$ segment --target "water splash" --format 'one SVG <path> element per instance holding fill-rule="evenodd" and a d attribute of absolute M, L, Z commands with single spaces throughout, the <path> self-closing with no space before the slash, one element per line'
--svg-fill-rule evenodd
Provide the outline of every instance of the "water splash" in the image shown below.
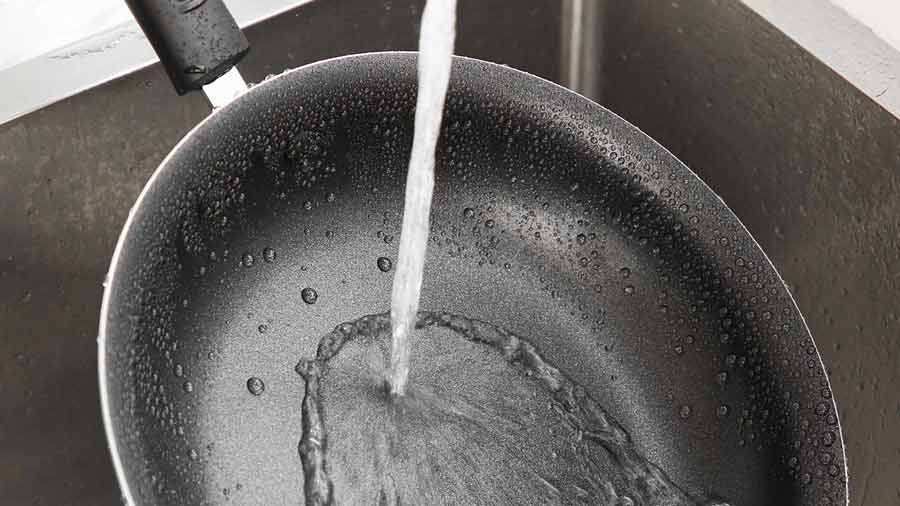
<path fill-rule="evenodd" d="M 393 281 L 391 306 L 392 342 L 389 379 L 392 394 L 399 396 L 404 394 L 409 371 L 410 335 L 414 325 L 420 297 L 429 227 L 429 216 L 434 183 L 435 152 L 449 80 L 455 34 L 456 0 L 428 0 L 423 13 L 419 43 L 418 78 L 419 83 L 415 116 L 414 135 L 406 186 L 405 202 L 396 272 Z"/>
<path fill-rule="evenodd" d="M 339 325 L 319 342 L 315 359 L 302 359 L 295 369 L 307 382 L 302 404 L 302 436 L 298 448 L 303 467 L 306 504 L 320 506 L 335 504 L 544 504 L 551 505 L 720 506 L 725 503 L 692 497 L 638 451 L 629 433 L 586 390 L 546 360 L 532 344 L 500 327 L 449 313 L 419 311 L 415 378 L 404 397 L 389 397 L 380 374 L 390 322 L 386 315 L 373 315 Z"/>

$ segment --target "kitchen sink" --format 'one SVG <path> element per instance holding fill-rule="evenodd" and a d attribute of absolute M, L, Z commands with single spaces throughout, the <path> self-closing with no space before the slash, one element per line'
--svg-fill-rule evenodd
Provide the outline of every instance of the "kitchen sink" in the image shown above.
<path fill-rule="evenodd" d="M 566 85 L 600 102 L 656 139 L 701 176 L 745 223 L 789 284 L 828 368 L 842 423 L 850 472 L 850 502 L 855 506 L 897 504 L 900 499 L 900 346 L 900 125 L 890 103 L 869 94 L 868 86 L 838 72 L 833 64 L 792 39 L 770 12 L 739 0 L 563 0 L 460 0 L 457 54 L 503 63 Z M 117 236 L 144 182 L 175 143 L 210 111 L 202 95 L 176 96 L 159 64 L 150 65 L 0 125 L 0 403 L 0 504 L 57 505 L 121 505 L 100 419 L 95 343 L 103 281 Z M 415 48 L 422 1 L 318 0 L 295 7 L 245 29 L 253 50 L 239 67 L 248 81 L 259 82 L 270 74 L 329 57 L 367 51 Z"/>

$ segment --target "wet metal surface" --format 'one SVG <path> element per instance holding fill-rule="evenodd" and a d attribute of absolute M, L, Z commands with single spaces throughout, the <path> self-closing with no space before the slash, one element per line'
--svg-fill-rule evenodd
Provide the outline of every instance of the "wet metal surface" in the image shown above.
<path fill-rule="evenodd" d="M 823 365 L 784 285 L 751 237 L 713 192 L 661 147 L 616 116 L 577 95 L 507 67 L 459 58 L 454 64 L 439 152 L 423 308 L 438 308 L 505 328 L 527 340 L 537 351 L 525 364 L 546 358 L 597 402 L 590 415 L 570 427 L 599 442 L 617 463 L 591 468 L 590 477 L 624 475 L 613 487 L 639 504 L 685 504 L 709 496 L 748 506 L 844 503 L 843 449 Z M 136 208 L 110 278 L 103 322 L 103 391 L 123 475 L 138 504 L 220 504 L 224 493 L 237 503 L 278 504 L 302 488 L 296 453 L 299 426 L 330 448 L 349 442 L 327 434 L 330 419 L 346 419 L 325 407 L 323 429 L 311 427 L 297 411 L 298 377 L 290 372 L 297 355 L 327 359 L 319 338 L 336 324 L 385 307 L 390 277 L 375 266 L 377 255 L 394 255 L 415 103 L 415 53 L 376 53 L 321 62 L 261 83 L 204 123 L 168 159 Z M 449 478 L 467 458 L 454 459 L 415 465 L 423 489 L 434 479 L 472 483 L 469 477 Z M 472 504 L 441 489 L 417 499 L 404 472 L 394 476 L 406 504 Z M 521 488 L 536 466 L 507 474 L 483 469 L 475 474 L 492 477 L 496 492 Z M 439 383 L 461 387 L 492 369 L 472 364 L 448 368 Z M 540 473 L 564 495 L 603 490 L 565 473 L 557 478 Z M 510 470 L 499 454 L 483 458 L 468 466 Z M 553 394 L 565 411 L 580 402 L 567 386 Z M 424 352 L 416 366 L 450 359 L 450 353 Z M 245 391 L 260 395 L 262 381 L 266 380 L 266 398 L 248 403 Z M 495 494 L 470 491 L 489 504 L 503 504 Z M 461 396 L 489 411 L 496 401 Z M 329 489 L 305 483 L 308 497 Z M 517 358 L 512 342 L 494 347 Z M 448 445 L 464 455 L 472 443 Z M 508 504 L 545 504 L 528 492 L 532 499 Z M 669 476 L 656 480 L 651 463 Z M 192 450 L 204 457 L 184 465 Z"/>
<path fill-rule="evenodd" d="M 900 122 L 739 2 L 731 0 L 696 0 L 663 3 L 647 0 L 629 2 L 609 2 L 605 39 L 606 49 L 602 103 L 627 118 L 678 156 L 718 193 L 747 226 L 784 277 L 806 319 L 828 369 L 843 427 L 850 474 L 850 505 L 879 506 L 900 502 L 900 367 L 900 279 L 897 274 L 900 263 Z"/>
<path fill-rule="evenodd" d="M 194 94 L 178 99 L 158 64 L 1 126 L 0 129 L 0 310 L 0 504 L 57 505 L 121 505 L 101 425 L 96 370 L 96 334 L 103 280 L 116 239 L 129 210 L 146 179 L 181 136 L 209 113 L 203 94 Z M 248 81 L 259 82 L 267 75 L 325 58 L 364 51 L 415 48 L 421 2 L 409 1 L 328 0 L 307 5 L 245 31 L 253 49 L 240 68 Z M 555 1 L 535 1 L 510 12 L 502 1 L 460 1 L 458 53 L 509 64 L 549 78 L 558 74 L 558 8 Z"/>

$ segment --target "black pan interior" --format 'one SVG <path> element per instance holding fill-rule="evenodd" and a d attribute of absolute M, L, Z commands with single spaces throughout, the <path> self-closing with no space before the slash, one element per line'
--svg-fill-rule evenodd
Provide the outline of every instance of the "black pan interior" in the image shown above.
<path fill-rule="evenodd" d="M 757 244 L 716 195 L 674 157 L 621 118 L 563 88 L 505 67 L 467 59 L 456 59 L 438 151 L 436 186 L 422 307 L 488 321 L 530 339 L 549 360 L 585 387 L 630 431 L 640 451 L 695 497 L 722 497 L 734 505 L 845 504 L 846 484 L 842 442 L 827 379 L 811 337 L 785 286 Z M 392 274 L 378 269 L 378 257 L 396 258 L 415 97 L 415 55 L 399 52 L 341 58 L 305 67 L 261 84 L 198 127 L 167 159 L 136 208 L 113 267 L 101 354 L 114 448 L 130 494 L 138 504 L 299 504 L 303 481 L 297 449 L 303 381 L 292 369 L 299 356 L 313 356 L 318 339 L 339 323 L 388 309 Z M 251 376 L 264 380 L 265 393 L 254 397 L 246 385 Z M 313 288 L 319 298 L 311 305 L 301 298 L 303 288 Z"/>

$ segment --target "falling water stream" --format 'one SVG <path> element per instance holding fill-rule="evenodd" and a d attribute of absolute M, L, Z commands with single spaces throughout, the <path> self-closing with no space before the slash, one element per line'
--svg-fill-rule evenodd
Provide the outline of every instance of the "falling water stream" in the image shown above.
<path fill-rule="evenodd" d="M 429 229 L 429 220 L 434 181 L 435 152 L 449 79 L 455 35 L 455 20 L 456 0 L 428 0 L 423 13 L 419 42 L 418 77 L 418 90 L 415 116 L 414 135 L 406 185 L 405 203 L 400 240 L 397 267 L 393 282 L 391 305 L 392 337 L 391 355 L 388 381 L 393 395 L 404 395 L 409 372 L 410 340 L 419 304 Z"/>

